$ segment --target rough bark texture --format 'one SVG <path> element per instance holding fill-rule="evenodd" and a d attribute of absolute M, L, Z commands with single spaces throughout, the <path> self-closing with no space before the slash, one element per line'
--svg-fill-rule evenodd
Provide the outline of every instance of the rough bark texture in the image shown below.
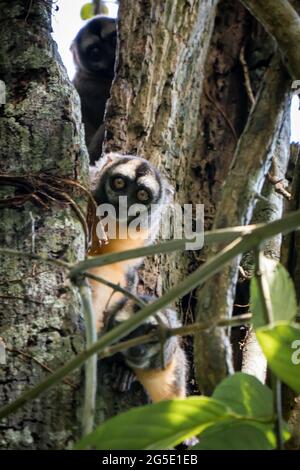
<path fill-rule="evenodd" d="M 120 4 L 119 18 L 120 52 L 116 77 L 112 88 L 111 97 L 106 116 L 106 124 L 107 134 L 106 151 L 116 150 L 122 153 L 136 153 L 148 159 L 159 168 L 174 186 L 176 191 L 175 200 L 181 204 L 190 202 L 191 163 L 198 152 L 200 105 L 200 99 L 203 89 L 204 69 L 214 21 L 216 0 L 170 1 L 141 1 L 126 0 Z M 171 285 L 175 284 L 186 273 L 188 260 L 185 252 L 169 257 L 156 257 L 146 264 L 146 270 L 142 272 L 141 289 L 159 295 Z M 111 396 L 108 388 L 113 382 L 109 380 L 107 369 L 103 363 L 101 384 L 102 392 L 98 407 L 105 413 L 100 416 L 113 414 L 122 408 L 143 403 L 131 394 Z M 102 386 L 104 377 L 108 386 Z"/>
<path fill-rule="evenodd" d="M 277 139 L 285 116 L 284 112 L 288 88 L 290 81 L 279 60 L 274 58 L 267 72 L 243 133 L 240 137 L 232 164 L 224 182 L 223 191 L 213 224 L 214 228 L 227 227 L 238 225 L 244 225 L 249 223 L 254 209 L 256 194 L 261 192 L 265 176 L 270 166 Z M 224 329 L 215 328 L 197 336 L 195 344 L 196 348 L 195 364 L 200 388 L 205 393 L 210 394 L 221 380 L 233 371 L 232 355 L 228 337 Z M 238 271 L 238 258 L 231 265 L 206 283 L 198 292 L 197 320 L 202 321 L 209 321 L 213 322 L 222 317 L 231 316 L 233 307 Z M 213 256 L 220 247 L 214 247 L 208 251 L 208 256 Z M 213 368 L 206 369 L 203 365 L 203 358 L 206 365 L 213 364 Z"/>
<path fill-rule="evenodd" d="M 285 112 L 283 121 L 273 158 L 273 162 L 270 169 L 270 174 L 273 179 L 277 181 L 282 181 L 284 185 L 290 157 L 289 145 L 290 141 L 290 101 L 287 100 Z M 254 211 L 251 223 L 261 223 L 274 221 L 282 217 L 284 206 L 284 199 L 282 195 L 275 191 L 274 185 L 267 179 L 262 190 L 262 194 L 265 199 L 258 201 Z M 256 339 L 254 331 L 250 330 L 246 338 L 243 353 L 243 358 L 242 371 L 255 376 L 264 384 L 266 380 L 267 368 L 267 362 Z M 281 251 L 282 235 L 278 236 L 266 241 L 262 247 L 265 255 L 277 261 L 280 261 Z M 241 266 L 248 275 L 253 275 L 254 269 L 254 259 L 253 252 L 245 254 L 241 262 Z M 251 300 L 248 298 L 247 303 Z"/>
<path fill-rule="evenodd" d="M 296 11 L 299 11 L 300 5 L 299 0 L 293 0 L 292 2 L 297 10 L 294 9 L 289 0 L 276 0 L 276 3 L 272 0 L 242 0 L 242 2 L 263 25 L 266 29 L 276 40 L 284 62 L 291 76 L 295 80 L 299 80 L 300 68 L 300 54 L 298 46 L 300 38 L 300 18 Z"/>
<path fill-rule="evenodd" d="M 241 56 L 242 47 L 252 87 L 256 90 L 274 52 L 273 41 L 265 41 L 266 35 L 240 3 L 234 0 L 224 0 L 219 3 L 214 22 L 215 1 L 187 2 L 167 2 L 163 5 L 158 2 L 136 1 L 133 9 L 131 1 L 122 2 L 119 14 L 120 20 L 120 53 L 116 76 L 106 114 L 107 140 L 105 150 L 137 153 L 153 162 L 174 186 L 176 203 L 205 203 L 205 229 L 211 228 L 219 202 L 222 198 L 223 184 L 232 163 L 238 140 L 245 126 L 251 107 Z M 204 261 L 207 255 L 205 248 L 200 252 L 186 252 L 147 260 L 141 274 L 140 290 L 159 295 Z M 212 356 L 204 354 L 205 346 L 196 357 L 202 377 L 210 383 L 208 387 L 200 381 L 201 391 L 211 389 L 210 373 L 215 366 Z M 127 407 L 133 395 L 124 398 L 124 405 L 118 398 L 110 397 L 106 387 L 102 387 L 102 399 L 98 403 L 105 416 L 106 411 Z M 195 312 L 195 297 L 192 293 L 181 300 L 180 311 L 189 321 Z M 216 343 L 222 349 L 229 340 L 223 335 L 214 339 L 206 338 L 212 349 Z M 234 221 L 241 223 L 248 221 L 254 204 L 243 220 L 238 217 Z M 232 282 L 230 303 L 232 307 L 235 284 Z M 104 366 L 101 371 L 109 386 L 108 375 Z M 209 309 L 209 316 L 213 317 L 216 310 Z M 262 188 L 263 174 L 257 187 Z M 224 373 L 218 374 L 219 379 L 227 373 L 227 366 Z M 226 304 L 223 295 L 219 302 Z M 270 149 L 275 145 L 271 138 Z"/>
<path fill-rule="evenodd" d="M 2 176 L 24 176 L 34 182 L 37 175 L 47 175 L 71 178 L 85 184 L 87 180 L 88 160 L 82 138 L 78 99 L 58 58 L 56 47 L 50 35 L 51 27 L 52 1 L 37 0 L 32 2 L 0 0 L 1 23 L 0 34 L 0 78 L 6 83 L 7 103 L 0 107 L 0 172 Z M 6 361 L 0 365 L 0 405 L 5 404 L 17 397 L 25 390 L 33 386 L 50 373 L 42 365 L 55 369 L 73 357 L 83 346 L 83 330 L 80 318 L 80 301 L 77 291 L 71 286 L 63 269 L 47 263 L 33 262 L 26 259 L 1 255 L 0 308 L 0 335 L 6 347 Z M 71 205 L 59 204 L 33 189 L 7 182 L 0 187 L 1 199 L 29 194 L 39 195 L 45 204 L 41 205 L 37 199 L 30 198 L 17 206 L 5 202 L 0 215 L 0 233 L 1 247 L 47 255 L 52 258 L 75 262 L 84 257 L 85 239 L 82 225 Z M 0 447 L 11 449 L 51 449 L 64 448 L 79 435 L 79 407 L 81 372 L 77 371 L 70 378 L 74 386 L 60 384 L 0 422 Z M 86 199 L 66 185 L 64 189 L 84 209 Z"/>

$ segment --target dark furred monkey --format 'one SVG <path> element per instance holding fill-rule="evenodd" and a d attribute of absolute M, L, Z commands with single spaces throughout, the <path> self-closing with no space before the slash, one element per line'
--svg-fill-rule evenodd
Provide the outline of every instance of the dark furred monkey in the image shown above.
<path fill-rule="evenodd" d="M 101 156 L 101 151 L 104 134 L 104 128 L 103 121 L 106 102 L 109 97 L 111 85 L 114 75 L 114 69 L 117 37 L 116 28 L 116 20 L 105 16 L 97 16 L 91 20 L 79 31 L 72 44 L 71 48 L 76 68 L 76 73 L 73 82 L 79 94 L 81 101 L 82 118 L 85 128 L 85 134 L 86 144 L 88 148 L 91 165 Z"/>
<path fill-rule="evenodd" d="M 127 365 L 133 372 L 137 379 L 144 387 L 153 402 L 169 399 L 186 397 L 187 362 L 184 351 L 181 346 L 179 337 L 174 336 L 166 339 L 162 346 L 159 339 L 155 338 L 149 343 L 137 345 L 121 352 L 116 355 L 116 359 L 123 370 L 123 375 L 119 376 L 123 383 L 121 383 L 124 392 L 124 377 L 128 382 L 129 388 L 133 379 L 128 380 L 128 374 L 122 363 Z M 177 328 L 181 325 L 174 310 L 166 308 L 159 311 L 154 315 L 149 317 L 138 327 L 126 337 L 121 340 L 124 341 L 148 334 L 158 330 L 160 324 L 170 328 Z M 114 327 L 127 320 L 137 313 L 141 307 L 131 300 L 124 297 L 106 312 L 106 330 L 108 331 Z M 146 303 L 152 302 L 157 299 L 154 297 L 144 296 L 140 298 Z"/>

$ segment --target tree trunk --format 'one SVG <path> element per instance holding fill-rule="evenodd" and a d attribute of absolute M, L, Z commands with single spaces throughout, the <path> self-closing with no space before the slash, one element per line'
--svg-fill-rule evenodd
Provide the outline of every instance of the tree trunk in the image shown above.
<path fill-rule="evenodd" d="M 200 0 L 184 2 L 177 0 L 162 2 L 155 0 L 126 0 L 120 3 L 119 20 L 119 30 L 120 44 L 116 76 L 112 88 L 110 101 L 107 108 L 106 117 L 107 140 L 105 150 L 136 154 L 148 159 L 166 176 L 176 189 L 175 200 L 181 204 L 191 202 L 190 185 L 193 178 L 192 163 L 198 154 L 199 136 L 200 99 L 203 90 L 204 70 L 214 22 L 217 0 Z M 140 290 L 145 292 L 159 295 L 171 286 L 176 284 L 187 272 L 189 263 L 185 252 L 168 256 L 157 256 L 146 262 L 146 269 L 141 273 Z M 127 407 L 144 403 L 146 399 L 138 384 L 132 393 L 111 395 L 113 379 L 110 375 L 109 366 L 103 363 L 99 381 L 100 393 L 98 404 L 100 410 L 99 421 Z"/>
<path fill-rule="evenodd" d="M 1 210 L 0 227 L 1 249 L 12 249 L 74 263 L 84 258 L 85 252 L 84 218 L 80 215 L 86 206 L 86 198 L 75 183 L 87 184 L 88 160 L 81 132 L 78 96 L 69 82 L 50 34 L 51 26 L 52 1 L 39 0 L 32 2 L 1 0 L 0 77 L 6 84 L 6 104 L 0 107 L 0 147 Z M 83 333 L 80 301 L 77 290 L 70 285 L 65 269 L 60 266 L 23 257 L 1 253 L 0 293 L 1 305 L 0 320 L 2 344 L 5 348 L 0 367 L 0 402 L 3 406 L 49 375 L 49 369 L 56 369 L 75 356 L 83 347 Z M 10 449 L 62 449 L 79 436 L 79 407 L 81 372 L 76 370 L 67 383 L 57 385 L 1 422 L 0 447 Z"/>
<path fill-rule="evenodd" d="M 119 21 L 120 48 L 117 71 L 106 113 L 106 137 L 105 150 L 138 154 L 148 159 L 157 166 L 173 185 L 175 189 L 175 201 L 181 203 L 203 203 L 205 208 L 205 229 L 211 228 L 222 196 L 223 184 L 228 175 L 239 139 L 245 127 L 251 108 L 251 92 L 255 96 L 274 51 L 274 43 L 240 3 L 235 0 L 223 0 L 218 2 L 206 1 L 190 2 L 183 6 L 181 2 L 167 2 L 163 5 L 156 1 L 132 2 L 128 0 L 120 4 Z M 197 251 L 155 257 L 145 262 L 145 267 L 140 274 L 140 291 L 160 295 L 206 260 L 207 252 L 205 247 L 201 252 Z M 226 367 L 220 369 L 212 360 L 213 356 L 205 353 L 198 337 L 196 361 L 200 390 L 210 393 L 212 389 L 233 367 L 228 339 L 225 334 L 208 339 L 213 349 L 221 351 L 221 361 L 228 362 Z M 128 406 L 133 403 L 140 404 L 140 396 L 131 394 L 115 398 L 108 391 L 111 383 L 104 363 L 102 370 L 102 396 L 99 400 L 101 411 L 105 410 L 100 419 Z M 191 293 L 181 300 L 179 307 L 183 318 L 189 321 L 195 317 L 196 306 L 195 295 Z M 277 125 L 269 148 L 274 147 L 282 120 L 285 92 L 288 80 L 284 78 Z M 234 298 L 236 273 L 230 285 L 232 306 Z M 221 295 L 218 301 L 215 296 L 211 298 L 226 306 L 226 299 Z M 216 311 L 211 309 L 209 318 L 213 320 Z M 210 381 L 212 369 L 216 370 L 214 379 Z M 103 387 L 103 376 L 107 381 L 107 386 Z M 107 396 L 113 401 L 107 406 Z M 197 296 L 203 297 L 201 289 Z M 268 156 L 268 166 L 272 162 Z M 261 172 L 261 182 L 265 178 Z"/>

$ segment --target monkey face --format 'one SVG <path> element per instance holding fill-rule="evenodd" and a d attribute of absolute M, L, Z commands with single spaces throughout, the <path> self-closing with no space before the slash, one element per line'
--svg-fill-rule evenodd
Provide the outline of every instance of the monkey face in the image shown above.
<path fill-rule="evenodd" d="M 140 369 L 159 369 L 168 364 L 172 358 L 178 340 L 174 337 L 167 338 L 162 344 L 157 336 L 150 341 L 146 343 L 137 345 L 121 352 L 125 360 L 129 367 Z M 128 335 L 121 340 L 125 341 L 155 332 L 158 332 L 160 325 L 171 327 L 175 327 L 179 326 L 176 313 L 172 310 L 167 309 L 158 312 L 153 316 L 148 317 L 145 322 Z M 115 306 L 113 312 L 108 313 L 108 320 L 107 329 L 109 330 L 127 320 L 139 311 L 141 307 L 132 301 L 127 299 L 123 299 Z M 156 299 L 143 295 L 142 300 L 147 303 Z"/>
<path fill-rule="evenodd" d="M 122 355 L 124 358 L 127 365 L 133 368 L 138 368 L 145 369 L 158 367 L 154 365 L 161 359 L 161 346 L 157 338 L 156 338 L 151 341 L 144 344 L 137 345 L 122 351 Z M 157 331 L 158 325 L 154 317 L 150 317 L 145 323 L 141 325 L 128 335 L 122 339 L 122 342 Z M 121 311 L 114 316 L 115 317 L 110 319 L 110 324 L 109 329 L 120 324 L 124 321 L 129 318 L 128 311 Z"/>
<path fill-rule="evenodd" d="M 163 346 L 162 347 L 157 338 L 156 338 L 151 341 L 144 344 L 140 344 L 132 347 L 126 350 L 122 351 L 123 356 L 127 365 L 133 368 L 142 368 L 140 369 L 157 368 L 156 363 L 160 361 Z M 140 326 L 124 339 L 125 340 L 131 339 L 157 331 L 158 326 L 150 323 L 146 323 Z"/>
<path fill-rule="evenodd" d="M 116 23 L 115 19 L 102 16 L 97 16 L 87 23 L 79 32 L 73 42 L 71 49 L 73 53 L 75 63 L 79 69 L 97 76 L 98 75 L 106 76 L 112 78 L 114 74 L 114 69 L 116 46 L 117 37 L 116 28 Z"/>
<path fill-rule="evenodd" d="M 128 210 L 126 214 L 126 220 L 130 221 L 141 213 L 147 217 L 149 216 L 151 210 L 155 212 L 155 205 L 161 204 L 163 193 L 163 188 L 161 178 L 156 170 L 144 159 L 137 157 L 116 155 L 112 154 L 111 158 L 108 164 L 104 166 L 100 176 L 94 196 L 98 204 L 111 204 L 114 206 L 118 220 L 122 220 L 121 214 L 125 214 L 121 210 L 121 205 L 125 203 Z"/>

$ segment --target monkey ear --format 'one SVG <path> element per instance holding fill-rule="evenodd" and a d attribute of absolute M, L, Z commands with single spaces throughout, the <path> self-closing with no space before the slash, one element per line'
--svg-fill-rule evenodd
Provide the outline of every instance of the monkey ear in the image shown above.
<path fill-rule="evenodd" d="M 91 187 L 92 192 L 96 190 L 98 184 L 99 178 L 104 169 L 108 166 L 115 160 L 116 156 L 116 154 L 111 153 L 103 155 L 98 161 L 96 161 L 94 165 L 90 165 L 89 168 L 89 172 Z"/>
<path fill-rule="evenodd" d="M 96 190 L 100 174 L 100 172 L 97 166 L 90 166 L 89 169 L 90 185 L 92 193 L 93 192 Z"/>
<path fill-rule="evenodd" d="M 89 170 L 91 189 L 93 191 L 95 191 L 97 187 L 99 178 L 104 169 L 123 155 L 119 155 L 121 154 L 111 152 L 102 156 L 98 161 L 96 161 L 94 165 L 90 165 Z"/>
<path fill-rule="evenodd" d="M 112 162 L 114 158 L 113 159 L 114 154 L 113 153 L 109 153 L 102 156 L 99 160 L 95 162 L 95 167 L 97 170 L 98 171 L 103 171 L 104 168 Z"/>

